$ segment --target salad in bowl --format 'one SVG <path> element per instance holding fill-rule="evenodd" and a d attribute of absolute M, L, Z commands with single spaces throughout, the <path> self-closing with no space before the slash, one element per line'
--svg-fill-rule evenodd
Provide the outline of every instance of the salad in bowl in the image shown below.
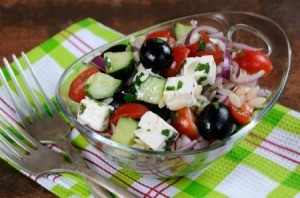
<path fill-rule="evenodd" d="M 290 53 L 289 43 L 280 27 L 270 20 L 259 15 L 243 13 L 212 13 L 191 16 L 163 23 L 128 36 L 122 39 L 99 48 L 79 60 L 67 69 L 60 81 L 57 91 L 58 102 L 63 112 L 80 132 L 94 145 L 113 160 L 126 167 L 136 170 L 142 174 L 157 177 L 169 177 L 180 176 L 202 168 L 206 166 L 227 152 L 238 142 L 250 132 L 253 127 L 274 104 L 278 98 L 286 81 L 289 69 Z M 274 58 L 272 54 L 279 54 L 275 46 L 278 39 L 282 39 L 285 49 L 281 48 L 283 65 L 278 65 L 278 57 Z M 279 38 L 273 38 L 274 34 L 270 31 L 264 32 L 260 29 L 260 23 L 267 23 L 278 31 Z M 254 40 L 255 45 L 247 44 L 248 40 Z M 268 81 L 278 78 L 277 82 L 272 83 Z"/>

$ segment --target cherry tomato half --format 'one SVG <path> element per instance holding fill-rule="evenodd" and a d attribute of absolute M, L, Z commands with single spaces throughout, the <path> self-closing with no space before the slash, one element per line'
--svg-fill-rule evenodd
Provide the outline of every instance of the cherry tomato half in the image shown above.
<path fill-rule="evenodd" d="M 234 118 L 238 123 L 243 124 L 247 124 L 250 120 L 251 116 L 253 112 L 254 108 L 249 105 L 248 103 L 244 103 L 242 106 L 238 108 L 233 105 L 229 102 L 228 106 L 231 113 Z"/>
<path fill-rule="evenodd" d="M 127 103 L 125 104 L 124 104 L 115 110 L 111 117 L 110 122 L 110 124 L 112 124 L 116 125 L 120 117 L 125 117 L 135 119 L 140 119 L 143 115 L 145 113 L 150 110 L 144 105 L 136 103 Z"/>
<path fill-rule="evenodd" d="M 180 46 L 176 46 L 172 48 L 173 54 L 173 61 L 171 65 L 164 70 L 163 75 L 166 77 L 172 77 L 176 75 L 180 69 L 183 64 L 185 60 L 188 56 L 190 52 L 190 49 Z"/>
<path fill-rule="evenodd" d="M 146 39 L 144 40 L 146 41 L 152 38 L 167 38 L 168 42 L 171 42 L 172 43 L 176 41 L 173 35 L 167 31 L 163 30 L 159 30 L 154 32 L 153 32 L 147 35 Z"/>
<path fill-rule="evenodd" d="M 183 108 L 174 112 L 173 111 L 173 115 L 171 119 L 171 125 L 181 134 L 183 134 L 187 136 L 193 140 L 196 139 L 198 139 L 199 135 L 197 128 L 195 124 L 195 118 L 193 114 L 190 109 L 191 108 L 186 107 L 184 108 Z"/>
<path fill-rule="evenodd" d="M 97 67 L 90 67 L 79 74 L 72 82 L 69 89 L 68 97 L 74 101 L 79 103 L 81 100 L 85 98 L 86 94 L 84 91 L 85 85 L 87 80 L 91 75 L 96 73 L 100 71 L 99 70 Z"/>
<path fill-rule="evenodd" d="M 239 65 L 240 67 L 244 69 L 250 74 L 256 73 L 262 70 L 266 71 L 265 72 L 265 75 L 268 75 L 272 69 L 272 65 L 270 60 L 268 56 L 262 52 L 260 51 L 243 50 L 239 53 L 238 53 L 234 59 Z"/>
<path fill-rule="evenodd" d="M 206 55 L 212 55 L 216 64 L 217 65 L 223 61 L 223 52 L 217 47 L 213 50 L 199 50 L 200 42 L 201 41 L 199 41 L 192 44 L 185 46 L 192 51 L 189 53 L 189 57 L 200 57 Z M 205 32 L 201 32 L 201 37 L 205 42 L 205 44 L 211 43 L 211 41 L 209 39 L 209 38 Z"/>

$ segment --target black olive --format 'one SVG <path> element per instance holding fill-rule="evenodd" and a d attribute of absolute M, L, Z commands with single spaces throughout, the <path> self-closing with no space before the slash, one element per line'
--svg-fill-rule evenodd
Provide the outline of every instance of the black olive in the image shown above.
<path fill-rule="evenodd" d="M 173 53 L 171 47 L 164 40 L 157 38 L 153 38 L 144 42 L 140 50 L 140 60 L 141 62 L 145 68 L 152 68 L 154 72 L 158 72 L 171 65 L 171 64 L 173 60 Z"/>
<path fill-rule="evenodd" d="M 166 107 L 160 108 L 156 105 L 154 104 L 145 103 L 141 103 L 144 104 L 146 106 L 153 112 L 166 121 L 169 119 L 170 119 L 171 115 L 171 111 L 167 108 Z"/>
<path fill-rule="evenodd" d="M 109 105 L 113 106 L 115 109 L 119 107 L 125 103 L 124 97 L 126 93 L 126 90 L 122 90 L 117 92 L 113 95 L 113 100 Z"/>
<path fill-rule="evenodd" d="M 232 130 L 233 123 L 233 119 L 231 114 L 227 106 L 222 103 L 216 102 L 212 102 L 206 106 L 200 114 L 199 118 L 197 123 L 199 132 L 204 139 L 209 141 L 217 139 L 221 140 L 225 138 L 229 135 Z"/>
<path fill-rule="evenodd" d="M 103 57 L 104 53 L 109 52 L 121 52 L 126 51 L 127 45 L 123 44 L 119 44 L 114 46 L 113 46 L 104 51 L 101 56 Z"/>

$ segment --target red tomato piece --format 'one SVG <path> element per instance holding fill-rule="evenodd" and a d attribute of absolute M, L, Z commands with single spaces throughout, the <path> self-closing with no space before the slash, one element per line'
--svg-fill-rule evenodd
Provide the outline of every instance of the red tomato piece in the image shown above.
<path fill-rule="evenodd" d="M 231 113 L 234 118 L 238 123 L 243 124 L 247 124 L 249 122 L 254 109 L 254 108 L 247 103 L 245 103 L 240 107 L 238 108 L 233 105 L 229 102 L 228 106 Z"/>
<path fill-rule="evenodd" d="M 216 49 L 212 51 L 208 50 L 199 50 L 200 42 L 196 42 L 194 43 L 186 46 L 186 47 L 191 50 L 189 57 L 200 57 L 206 55 L 212 55 L 216 64 L 217 65 L 223 61 L 223 54 L 221 50 L 217 47 L 216 48 Z M 201 31 L 201 37 L 205 42 L 206 44 L 211 43 L 208 36 L 205 32 Z"/>
<path fill-rule="evenodd" d="M 110 124 L 112 124 L 116 125 L 120 117 L 125 117 L 135 119 L 140 119 L 149 109 L 144 105 L 136 103 L 127 103 L 125 104 L 124 104 L 115 110 L 111 117 L 110 122 Z"/>
<path fill-rule="evenodd" d="M 99 70 L 97 67 L 90 67 L 79 74 L 72 82 L 69 89 L 68 97 L 74 101 L 79 103 L 81 100 L 85 98 L 86 94 L 84 91 L 85 85 L 87 80 L 91 75 L 96 73 L 100 71 Z"/>
<path fill-rule="evenodd" d="M 272 69 L 272 65 L 270 60 L 268 56 L 264 53 L 260 51 L 242 50 L 241 52 L 237 54 L 237 55 L 234 59 L 239 65 L 242 68 L 246 70 L 249 74 L 253 74 L 263 70 L 265 71 L 265 75 L 268 75 Z"/>
<path fill-rule="evenodd" d="M 197 128 L 195 124 L 195 118 L 192 112 L 191 112 L 190 108 L 186 107 L 179 110 L 175 111 L 171 119 L 171 125 L 181 134 L 183 134 L 187 136 L 193 140 L 199 138 L 199 132 L 198 134 Z"/>
<path fill-rule="evenodd" d="M 219 64 L 223 61 L 223 54 L 221 50 L 217 48 L 216 50 L 212 51 L 191 51 L 191 52 L 189 56 L 192 57 L 198 57 L 196 56 L 200 57 L 206 55 L 212 55 L 217 66 Z"/>
<path fill-rule="evenodd" d="M 166 77 L 172 77 L 176 75 L 182 66 L 185 60 L 188 56 L 190 52 L 190 49 L 184 47 L 178 46 L 176 46 L 172 48 L 173 54 L 173 61 L 171 65 L 172 66 L 170 66 L 164 70 L 163 75 Z"/>
<path fill-rule="evenodd" d="M 153 32 L 147 35 L 146 39 L 145 40 L 145 41 L 152 38 L 166 38 L 169 40 L 167 41 L 172 43 L 176 41 L 173 35 L 167 31 L 163 30 L 159 30 L 154 32 Z"/>

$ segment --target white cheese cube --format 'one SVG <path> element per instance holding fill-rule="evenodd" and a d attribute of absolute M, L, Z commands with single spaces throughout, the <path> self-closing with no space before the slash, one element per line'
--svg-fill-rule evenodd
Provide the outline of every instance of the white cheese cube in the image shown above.
<path fill-rule="evenodd" d="M 111 113 L 114 109 L 113 107 L 105 103 L 98 102 L 94 100 L 87 97 L 85 99 L 81 100 L 77 116 L 77 119 L 81 124 L 86 125 L 93 129 L 97 131 L 104 131 L 108 126 L 109 117 Z"/>
<path fill-rule="evenodd" d="M 216 65 L 214 59 L 212 55 L 205 55 L 207 56 L 186 58 L 186 61 L 183 67 L 182 74 L 182 75 L 187 76 L 191 76 L 200 84 L 204 86 L 210 84 L 208 85 L 213 85 L 216 77 Z"/>
<path fill-rule="evenodd" d="M 138 125 L 140 128 L 134 131 L 135 135 L 142 141 L 152 149 L 154 150 L 163 151 L 170 148 L 171 144 L 176 140 L 179 134 L 178 133 L 174 128 L 157 115 L 150 111 L 147 111 L 141 118 Z"/>
<path fill-rule="evenodd" d="M 196 104 L 197 103 L 196 99 L 198 95 L 200 95 L 201 91 L 197 91 L 198 89 L 199 88 L 195 79 L 188 76 L 180 76 L 176 77 L 172 77 L 168 78 L 166 84 L 165 89 L 163 93 L 163 97 L 166 104 L 169 109 L 173 111 L 178 110 L 184 107 L 190 107 Z"/>

